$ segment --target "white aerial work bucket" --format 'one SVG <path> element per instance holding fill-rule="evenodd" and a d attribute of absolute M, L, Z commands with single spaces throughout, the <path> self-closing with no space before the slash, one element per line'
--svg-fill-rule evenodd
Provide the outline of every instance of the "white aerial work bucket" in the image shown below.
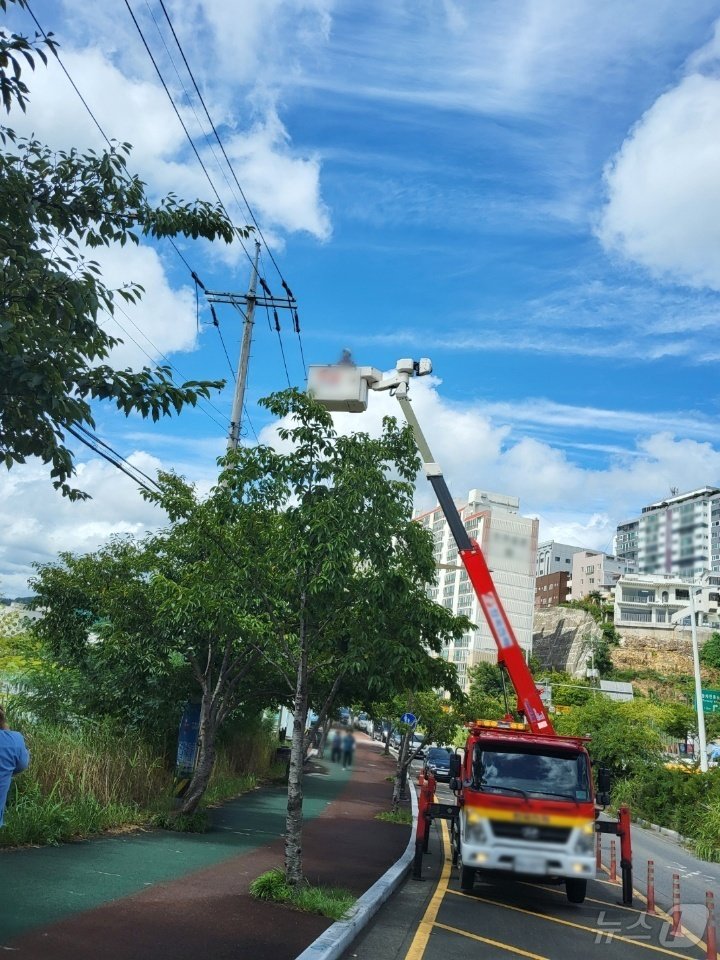
<path fill-rule="evenodd" d="M 330 412 L 365 412 L 368 404 L 368 395 L 367 368 L 360 368 L 351 364 L 310 365 L 308 371 L 308 392 Z"/>

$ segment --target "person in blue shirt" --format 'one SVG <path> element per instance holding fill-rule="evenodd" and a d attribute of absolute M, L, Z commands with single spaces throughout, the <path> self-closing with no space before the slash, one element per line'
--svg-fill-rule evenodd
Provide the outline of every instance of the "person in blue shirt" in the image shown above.
<path fill-rule="evenodd" d="M 6 800 L 13 776 L 27 768 L 29 763 L 29 754 L 24 739 L 20 733 L 9 729 L 4 710 L 0 706 L 0 828 L 3 824 Z"/>

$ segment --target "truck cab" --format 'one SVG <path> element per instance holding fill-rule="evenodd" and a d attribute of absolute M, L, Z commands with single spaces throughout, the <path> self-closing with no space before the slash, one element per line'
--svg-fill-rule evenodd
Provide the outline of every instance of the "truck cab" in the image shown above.
<path fill-rule="evenodd" d="M 461 888 L 471 890 L 478 870 L 565 883 L 569 902 L 580 903 L 585 899 L 587 879 L 595 877 L 595 802 L 589 757 L 584 738 L 537 735 L 520 722 L 476 721 L 470 728 L 460 773 L 451 784 L 457 793 L 460 809 L 455 854 L 461 864 Z"/>

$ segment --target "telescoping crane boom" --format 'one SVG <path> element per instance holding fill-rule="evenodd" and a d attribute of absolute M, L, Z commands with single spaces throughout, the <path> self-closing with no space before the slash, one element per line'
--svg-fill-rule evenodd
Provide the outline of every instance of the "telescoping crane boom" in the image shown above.
<path fill-rule="evenodd" d="M 366 408 L 368 387 L 375 391 L 391 391 L 399 403 L 407 422 L 411 426 L 427 477 L 432 486 L 457 546 L 459 555 L 465 567 L 498 649 L 498 661 L 507 671 L 517 696 L 517 709 L 533 732 L 553 735 L 554 730 L 496 588 L 481 548 L 468 534 L 451 495 L 439 464 L 435 461 L 409 398 L 409 385 L 411 377 L 427 375 L 433 371 L 430 360 L 400 359 L 395 371 L 387 375 L 372 367 L 359 367 L 347 362 L 347 353 L 344 362 L 334 365 L 310 367 L 309 388 L 317 399 L 329 410 L 348 410 L 359 413 Z"/>
<path fill-rule="evenodd" d="M 463 759 L 451 758 L 451 786 L 456 796 L 456 805 L 429 804 L 444 809 L 442 814 L 426 810 L 422 817 L 445 816 L 452 821 L 453 862 L 461 864 L 461 888 L 471 890 L 478 870 L 532 876 L 565 883 L 569 901 L 580 904 L 586 895 L 587 880 L 595 875 L 595 831 L 620 834 L 622 842 L 623 902 L 632 903 L 632 882 L 629 813 L 624 807 L 619 821 L 596 821 L 596 797 L 606 804 L 608 778 L 601 774 L 600 795 L 595 795 L 586 738 L 557 735 L 551 722 L 495 586 L 480 545 L 469 536 L 421 428 L 408 395 L 411 378 L 433 372 L 430 360 L 399 359 L 393 372 L 384 374 L 374 367 L 355 366 L 346 350 L 339 364 L 309 367 L 308 389 L 330 411 L 363 412 L 367 407 L 369 391 L 389 391 L 395 396 L 413 433 L 424 467 L 457 546 L 458 551 L 497 646 L 498 661 L 506 670 L 517 696 L 517 711 L 523 722 L 482 720 L 470 724 Z M 422 859 L 422 841 L 416 840 L 416 855 Z"/>

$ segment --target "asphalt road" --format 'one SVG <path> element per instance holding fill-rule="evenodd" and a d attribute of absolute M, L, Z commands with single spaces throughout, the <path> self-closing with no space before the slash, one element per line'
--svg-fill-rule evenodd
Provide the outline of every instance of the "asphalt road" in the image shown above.
<path fill-rule="evenodd" d="M 667 914 L 647 915 L 642 897 L 637 896 L 633 907 L 622 906 L 620 884 L 611 884 L 604 870 L 588 885 L 588 895 L 582 906 L 568 903 L 564 887 L 491 878 L 477 880 L 472 893 L 461 892 L 458 871 L 450 865 L 448 830 L 443 822 L 433 823 L 429 855 L 424 860 L 425 883 L 409 879 L 344 956 L 343 960 L 487 960 L 503 957 L 525 957 L 534 960 L 562 960 L 580 955 L 584 960 L 628 960 L 654 957 L 706 958 L 705 947 L 691 931 L 704 930 L 704 896 L 710 880 L 716 883 L 720 870 L 704 863 L 697 872 L 695 858 L 670 841 L 637 827 L 633 838 L 637 880 L 645 872 L 648 857 L 655 858 L 659 907 L 669 908 L 673 868 L 682 875 L 683 920 L 690 919 L 689 928 L 673 939 Z M 693 913 L 688 896 L 697 897 L 698 910 Z M 605 836 L 606 861 L 610 848 Z M 644 891 L 644 884 L 636 883 L 639 893 Z"/>
<path fill-rule="evenodd" d="M 665 910 L 669 910 L 672 900 L 672 874 L 677 874 L 680 879 L 682 923 L 701 937 L 706 921 L 705 896 L 707 891 L 712 891 L 720 910 L 720 864 L 706 862 L 695 857 L 693 853 L 678 842 L 653 831 L 633 825 L 632 830 L 634 885 L 643 895 L 647 895 L 647 864 L 650 859 L 654 862 L 656 900 Z M 603 863 L 608 864 L 608 847 L 604 846 Z M 606 836 L 603 843 L 609 843 Z"/>

